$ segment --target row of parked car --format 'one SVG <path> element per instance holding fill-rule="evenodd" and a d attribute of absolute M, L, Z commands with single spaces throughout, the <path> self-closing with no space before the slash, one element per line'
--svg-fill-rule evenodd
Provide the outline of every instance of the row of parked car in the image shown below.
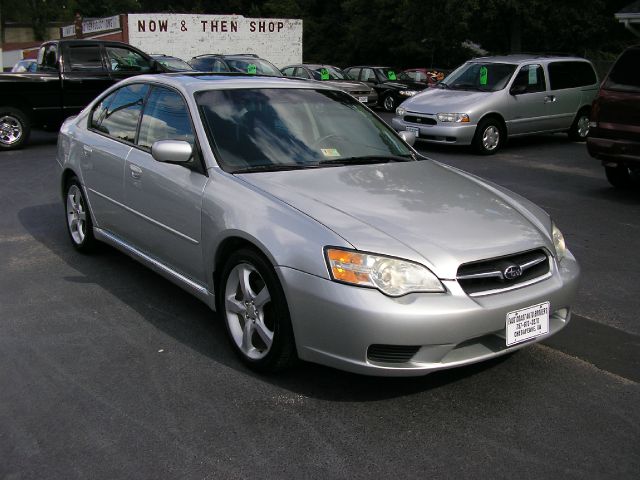
<path fill-rule="evenodd" d="M 397 114 L 391 123 L 396 130 L 409 132 L 422 141 L 441 144 L 471 145 L 478 154 L 492 154 L 500 150 L 509 138 L 547 132 L 567 132 L 572 140 L 583 141 L 589 137 L 589 153 L 603 161 L 609 181 L 616 186 L 627 186 L 634 183 L 638 176 L 637 159 L 640 155 L 640 124 L 637 114 L 640 109 L 637 98 L 638 84 L 638 47 L 626 50 L 601 86 L 592 64 L 587 60 L 577 57 L 519 55 L 477 58 L 467 62 L 446 77 L 443 72 L 414 69 L 396 72 L 393 68 L 369 65 L 341 68 L 323 64 L 305 64 L 289 65 L 279 69 L 267 60 L 251 54 L 226 55 L 216 54 L 200 55 L 188 61 L 161 54 L 148 55 L 128 45 L 112 42 L 70 40 L 47 42 L 41 47 L 37 62 L 18 66 L 19 72 L 13 75 L 0 75 L 0 149 L 18 148 L 27 141 L 31 127 L 58 128 L 64 118 L 76 113 L 107 86 L 126 77 L 143 73 L 184 72 L 242 73 L 249 75 L 288 77 L 327 83 L 347 92 L 369 107 L 379 107 Z M 53 83 L 59 85 L 52 96 Z"/>

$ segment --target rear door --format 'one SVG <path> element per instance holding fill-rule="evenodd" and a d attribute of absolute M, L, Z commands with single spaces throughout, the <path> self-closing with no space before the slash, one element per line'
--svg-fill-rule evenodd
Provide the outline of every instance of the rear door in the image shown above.
<path fill-rule="evenodd" d="M 124 189 L 130 220 L 127 228 L 132 242 L 141 250 L 160 260 L 185 276 L 202 283 L 206 282 L 203 268 L 201 238 L 201 216 L 202 196 L 208 178 L 202 164 L 193 127 L 186 102 L 179 92 L 160 86 L 153 88 L 148 97 L 140 124 L 137 147 L 133 149 L 126 162 Z M 156 161 L 151 154 L 151 146 L 158 140 L 178 140 L 190 142 L 194 148 L 195 154 L 190 165 L 170 164 Z"/>
<path fill-rule="evenodd" d="M 109 76 L 102 59 L 100 43 L 80 42 L 78 44 L 66 43 L 63 48 L 63 62 L 64 66 L 62 76 L 63 103 L 65 116 L 69 116 L 77 113 L 107 88 L 113 84 L 113 80 Z"/>
<path fill-rule="evenodd" d="M 568 60 L 550 62 L 547 67 L 550 86 L 548 98 L 548 112 L 551 128 L 555 130 L 568 130 L 571 126 L 579 109 L 583 106 L 590 105 L 591 101 L 597 90 L 597 77 L 590 63 L 584 61 Z"/>

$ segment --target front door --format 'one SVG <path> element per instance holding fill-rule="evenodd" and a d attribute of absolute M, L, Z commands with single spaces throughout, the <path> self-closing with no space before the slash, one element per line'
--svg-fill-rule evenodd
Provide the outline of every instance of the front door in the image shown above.
<path fill-rule="evenodd" d="M 522 66 L 516 75 L 510 88 L 510 94 L 507 98 L 507 107 L 505 111 L 505 119 L 508 127 L 509 135 L 515 135 L 539 132 L 547 130 L 551 127 L 548 116 L 548 99 L 547 84 L 542 66 L 538 64 L 530 64 Z"/>
<path fill-rule="evenodd" d="M 136 247 L 186 276 L 198 282 L 206 283 L 202 257 L 201 218 L 202 196 L 208 178 L 202 166 L 196 147 L 197 143 L 186 103 L 178 92 L 164 87 L 154 87 L 146 102 L 139 130 L 137 145 L 127 158 L 124 183 L 126 202 L 130 212 L 127 228 L 130 240 Z M 192 144 L 196 152 L 190 164 L 182 165 L 159 162 L 151 156 L 151 146 L 158 140 L 182 140 Z"/>

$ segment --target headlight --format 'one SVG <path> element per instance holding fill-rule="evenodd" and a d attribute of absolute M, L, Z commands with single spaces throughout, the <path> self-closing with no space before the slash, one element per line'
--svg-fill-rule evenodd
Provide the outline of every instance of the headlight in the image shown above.
<path fill-rule="evenodd" d="M 552 225 L 552 236 L 555 249 L 556 253 L 556 258 L 559 263 L 562 259 L 566 256 L 567 250 L 564 237 L 561 232 L 553 222 Z"/>
<path fill-rule="evenodd" d="M 471 121 L 468 115 L 463 113 L 439 113 L 435 116 L 439 122 L 448 123 L 446 122 L 459 123 L 467 123 Z"/>
<path fill-rule="evenodd" d="M 406 110 L 405 108 L 400 106 L 401 107 L 397 107 L 396 111 L 396 115 L 400 116 L 404 116 L 406 112 Z"/>
<path fill-rule="evenodd" d="M 445 288 L 436 276 L 424 266 L 408 261 L 384 256 L 332 248 L 327 248 L 325 254 L 332 280 L 358 286 L 378 288 L 382 293 L 393 297 L 397 297 L 413 292 L 444 292 Z"/>
<path fill-rule="evenodd" d="M 399 93 L 400 95 L 410 97 L 415 95 L 419 92 L 411 90 L 400 90 Z"/>

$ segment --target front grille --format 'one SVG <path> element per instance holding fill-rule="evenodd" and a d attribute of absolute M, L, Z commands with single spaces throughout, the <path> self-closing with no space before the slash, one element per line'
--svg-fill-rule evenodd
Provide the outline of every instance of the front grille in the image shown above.
<path fill-rule="evenodd" d="M 387 363 L 405 363 L 411 360 L 411 359 L 419 349 L 419 346 L 387 345 L 379 344 L 375 344 L 368 347 L 367 358 L 373 361 Z"/>
<path fill-rule="evenodd" d="M 457 280 L 465 292 L 470 295 L 478 295 L 494 293 L 546 278 L 550 273 L 550 259 L 544 249 L 538 249 L 517 254 L 464 264 L 459 267 L 457 274 Z M 520 276 L 516 275 L 519 268 Z"/>
<path fill-rule="evenodd" d="M 437 124 L 436 120 L 432 118 L 416 116 L 412 115 L 408 115 L 404 116 L 404 121 L 411 123 L 416 123 L 424 125 L 435 125 Z"/>

